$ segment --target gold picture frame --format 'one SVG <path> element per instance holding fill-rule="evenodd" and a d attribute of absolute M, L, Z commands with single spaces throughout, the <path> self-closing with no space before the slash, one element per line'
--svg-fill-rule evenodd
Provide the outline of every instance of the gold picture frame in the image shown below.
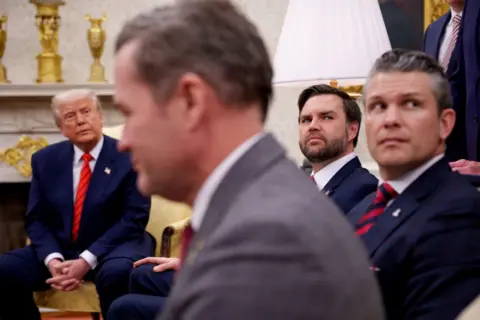
<path fill-rule="evenodd" d="M 434 21 L 444 14 L 448 12 L 449 8 L 447 4 L 446 5 L 445 0 L 424 0 L 424 29 L 425 29 Z"/>

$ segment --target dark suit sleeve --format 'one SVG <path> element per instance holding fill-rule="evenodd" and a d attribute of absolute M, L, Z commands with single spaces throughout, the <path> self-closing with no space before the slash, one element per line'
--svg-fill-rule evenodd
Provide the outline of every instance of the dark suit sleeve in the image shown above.
<path fill-rule="evenodd" d="M 418 240 L 413 250 L 413 270 L 405 270 L 414 274 L 408 284 L 405 309 L 406 319 L 454 319 L 480 292 L 480 215 L 475 213 L 474 206 L 479 206 L 480 204 L 472 201 L 472 204 L 464 203 L 458 204 L 456 208 L 452 206 L 448 214 L 436 217 L 428 222 L 428 229 L 423 234 L 422 238 Z"/>
<path fill-rule="evenodd" d="M 145 233 L 145 229 L 148 222 L 151 202 L 150 201 L 150 197 L 143 197 L 139 192 L 136 186 L 136 173 L 130 168 L 130 170 L 126 177 L 124 188 L 125 186 L 124 212 L 121 219 L 115 224 L 87 249 L 99 259 L 110 252 L 121 244 L 128 241 L 139 238 Z"/>
<path fill-rule="evenodd" d="M 32 176 L 25 222 L 26 231 L 31 241 L 31 245 L 35 250 L 40 260 L 43 261 L 50 254 L 55 252 L 62 253 L 60 246 L 50 230 L 46 219 L 46 215 L 49 214 L 47 206 L 46 207 L 42 188 L 47 186 L 40 181 L 40 173 L 37 156 L 33 153 L 31 160 L 32 172 Z"/>

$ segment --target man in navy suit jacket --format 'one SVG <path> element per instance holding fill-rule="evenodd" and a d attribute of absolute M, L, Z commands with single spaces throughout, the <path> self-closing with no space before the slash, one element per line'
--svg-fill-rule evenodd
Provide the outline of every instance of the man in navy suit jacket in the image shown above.
<path fill-rule="evenodd" d="M 469 159 L 473 160 L 477 159 L 477 148 L 471 149 L 467 144 L 467 137 L 471 134 L 466 116 L 465 67 L 461 45 L 461 35 L 464 23 L 458 22 L 463 20 L 464 4 L 464 0 L 446 0 L 450 7 L 449 12 L 445 14 L 429 25 L 425 32 L 424 41 L 424 52 L 438 60 L 442 65 L 450 83 L 452 97 L 453 99 L 453 107 L 456 113 L 456 122 L 453 130 L 451 134 L 447 139 L 446 158 L 452 162 L 460 159 Z M 477 130 L 473 134 L 476 138 Z"/>
<path fill-rule="evenodd" d="M 377 192 L 367 197 L 352 210 L 347 216 L 364 242 L 372 263 L 371 269 L 377 276 L 382 292 L 388 319 L 454 319 L 480 292 L 480 195 L 465 177 L 452 171 L 444 155 L 444 144 L 455 122 L 448 82 L 440 65 L 431 57 L 415 52 L 396 50 L 383 54 L 376 62 L 365 87 L 365 122 L 368 147 L 373 157 L 379 165 L 381 181 Z"/>
<path fill-rule="evenodd" d="M 378 181 L 373 175 L 363 168 L 358 158 L 354 153 L 354 149 L 357 143 L 361 119 L 361 112 L 355 100 L 342 90 L 326 85 L 315 85 L 303 90 L 298 99 L 299 115 L 299 143 L 301 151 L 312 165 L 312 178 L 320 189 L 326 194 L 346 213 L 361 200 L 376 189 Z"/>
<path fill-rule="evenodd" d="M 112 301 L 127 293 L 129 276 L 134 261 L 153 254 L 155 242 L 145 231 L 149 216 L 150 200 L 139 194 L 136 187 L 136 175 L 132 168 L 128 154 L 119 153 L 116 147 L 117 141 L 102 134 L 103 118 L 99 102 L 95 94 L 86 90 L 75 90 L 57 94 L 52 102 L 55 119 L 63 135 L 70 140 L 48 146 L 32 155 L 32 178 L 26 220 L 26 229 L 31 242 L 29 246 L 0 255 L 0 316 L 1 320 L 16 319 L 41 319 L 32 297 L 32 291 L 45 290 L 50 286 L 57 290 L 68 291 L 75 290 L 83 280 L 93 280 L 97 289 L 104 318 Z"/>

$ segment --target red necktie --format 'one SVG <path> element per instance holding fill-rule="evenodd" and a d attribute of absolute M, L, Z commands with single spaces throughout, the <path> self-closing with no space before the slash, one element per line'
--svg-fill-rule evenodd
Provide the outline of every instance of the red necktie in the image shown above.
<path fill-rule="evenodd" d="M 375 198 L 373 202 L 370 206 L 367 211 L 362 217 L 357 224 L 356 229 L 356 235 L 360 236 L 368 232 L 374 224 L 376 220 L 384 211 L 389 201 L 395 198 L 399 194 L 387 183 L 383 183 L 378 187 Z"/>
<path fill-rule="evenodd" d="M 83 208 L 85 198 L 87 190 L 91 177 L 92 173 L 90 168 L 89 163 L 94 158 L 88 153 L 84 153 L 81 158 L 84 160 L 83 164 L 78 185 L 74 206 L 73 222 L 72 231 L 72 238 L 74 242 L 77 239 Z"/>
<path fill-rule="evenodd" d="M 453 28 L 451 38 L 443 58 L 441 61 L 441 65 L 443 66 L 445 72 L 447 71 L 451 58 L 453 51 L 456 45 L 457 40 L 460 26 L 461 18 L 460 14 L 456 14 L 453 19 L 453 24 L 452 22 Z"/>
<path fill-rule="evenodd" d="M 191 223 L 188 223 L 185 227 L 183 232 L 182 239 L 181 249 L 180 258 L 180 263 L 183 264 L 183 260 L 185 259 L 187 251 L 188 251 L 188 247 L 195 233 L 192 227 L 191 228 Z"/>

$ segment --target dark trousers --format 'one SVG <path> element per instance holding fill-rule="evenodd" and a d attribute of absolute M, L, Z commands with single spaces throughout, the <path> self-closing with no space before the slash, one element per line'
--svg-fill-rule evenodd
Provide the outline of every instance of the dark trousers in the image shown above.
<path fill-rule="evenodd" d="M 47 279 L 51 277 L 47 267 L 38 258 L 32 247 L 28 246 L 27 247 L 10 251 L 0 256 L 0 319 L 5 320 L 15 319 L 36 320 L 40 320 L 40 313 L 34 302 L 33 295 L 33 291 L 40 291 L 48 289 L 50 287 L 45 283 Z M 121 257 L 109 259 L 101 263 L 93 270 L 86 274 L 85 280 L 90 280 L 94 282 L 98 293 L 103 316 L 105 317 L 112 302 L 119 297 L 127 293 L 130 274 L 132 269 L 133 259 Z"/>
<path fill-rule="evenodd" d="M 131 274 L 129 291 L 130 293 L 117 299 L 112 304 L 108 313 L 107 320 L 154 320 L 157 315 L 161 312 L 171 289 L 173 282 L 175 273 L 172 269 L 164 272 L 153 272 L 154 265 L 150 264 L 146 264 L 134 269 Z"/>

